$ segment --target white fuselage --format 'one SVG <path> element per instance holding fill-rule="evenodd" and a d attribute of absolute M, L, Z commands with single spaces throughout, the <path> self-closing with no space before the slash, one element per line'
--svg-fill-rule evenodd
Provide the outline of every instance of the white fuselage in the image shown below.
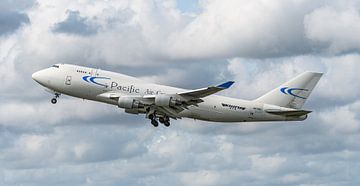
<path fill-rule="evenodd" d="M 56 92 L 80 98 L 116 105 L 119 105 L 116 100 L 100 96 L 107 92 L 115 92 L 124 96 L 138 96 L 164 94 L 174 94 L 185 91 L 185 89 L 176 88 L 168 86 L 159 85 L 145 82 L 139 79 L 121 74 L 103 70 L 67 64 L 61 64 L 56 67 L 51 67 L 37 72 L 33 74 L 33 78 L 42 85 Z M 261 121 L 298 121 L 306 119 L 306 116 L 298 117 L 289 117 L 271 114 L 264 111 L 265 107 L 278 108 L 274 105 L 269 105 L 253 101 L 249 101 L 221 96 L 215 95 L 211 95 L 203 98 L 204 102 L 198 104 L 198 106 L 190 106 L 179 114 L 180 117 L 185 117 L 208 121 L 223 122 L 238 122 Z"/>

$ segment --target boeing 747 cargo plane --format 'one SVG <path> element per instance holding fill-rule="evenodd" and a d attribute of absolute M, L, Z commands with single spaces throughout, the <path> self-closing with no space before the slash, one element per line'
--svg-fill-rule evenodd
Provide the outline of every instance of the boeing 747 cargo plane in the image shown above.
<path fill-rule="evenodd" d="M 305 72 L 275 89 L 255 100 L 244 100 L 215 95 L 218 92 L 230 88 L 234 82 L 230 81 L 214 86 L 192 90 L 188 90 L 145 82 L 139 79 L 118 73 L 92 68 L 67 64 L 56 64 L 51 67 L 34 73 L 31 77 L 37 82 L 49 90 L 55 95 L 51 102 L 56 105 L 57 99 L 61 94 L 115 105 L 120 108 L 125 109 L 125 113 L 136 114 L 145 114 L 145 117 L 151 120 L 151 124 L 156 127 L 161 123 L 168 127 L 171 119 L 191 118 L 201 120 L 217 122 L 238 122 L 271 121 L 300 121 L 305 120 L 311 111 L 301 109 L 315 86 L 321 77 L 323 73 L 309 72 Z"/>

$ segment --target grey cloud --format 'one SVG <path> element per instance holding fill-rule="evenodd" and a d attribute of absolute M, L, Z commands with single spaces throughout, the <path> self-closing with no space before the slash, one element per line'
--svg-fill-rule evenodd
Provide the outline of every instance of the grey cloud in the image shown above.
<path fill-rule="evenodd" d="M 30 21 L 27 15 L 26 14 L 12 11 L 6 11 L 6 10 L 0 12 L 0 36 L 2 36 L 8 34 L 9 34 L 15 31 L 23 25 L 26 24 L 28 24 Z"/>
<path fill-rule="evenodd" d="M 200 12 L 193 18 L 186 17 L 184 21 L 170 2 L 134 1 L 127 3 L 110 1 L 105 5 L 98 1 L 91 5 L 84 2 L 71 1 L 71 7 L 79 7 L 78 12 L 86 12 L 87 18 L 73 12 L 72 23 L 83 22 L 79 26 L 103 25 L 90 37 L 61 37 L 48 31 L 49 26 L 54 28 L 53 22 L 41 22 L 42 18 L 48 15 L 49 7 L 64 8 L 58 12 L 65 12 L 68 7 L 61 1 L 49 1 L 50 6 L 41 6 L 32 10 L 32 19 L 39 24 L 24 32 L 9 38 L 1 37 L 0 64 L 2 84 L 0 103 L 0 185 L 236 185 L 359 185 L 360 181 L 357 175 L 360 166 L 359 113 L 359 85 L 353 82 L 358 82 L 359 56 L 356 52 L 352 54 L 337 53 L 334 57 L 331 52 L 324 54 L 322 50 L 328 50 L 329 46 L 315 40 L 321 35 L 314 35 L 310 44 L 301 40 L 306 36 L 300 28 L 302 17 L 325 4 L 331 7 L 338 6 L 331 1 L 300 1 L 310 3 L 299 12 L 284 1 L 278 6 L 289 16 L 277 21 L 272 19 L 284 16 L 280 11 L 269 11 L 266 5 L 263 12 L 267 12 L 270 25 L 269 32 L 278 36 L 255 34 L 252 40 L 237 40 L 243 33 L 238 33 L 233 37 L 228 37 L 227 32 L 236 26 L 237 20 L 230 21 L 229 25 L 223 25 L 221 32 L 215 27 L 214 33 L 221 33 L 214 41 L 214 46 L 206 36 L 199 48 L 181 38 L 178 47 L 168 50 L 167 42 L 170 36 L 179 34 L 187 27 L 197 27 L 200 31 L 210 28 L 192 21 L 206 12 Z M 127 115 L 113 106 L 62 96 L 57 105 L 50 105 L 49 100 L 52 96 L 31 80 L 31 73 L 57 62 L 75 63 L 141 77 L 156 82 L 187 88 L 197 88 L 228 80 L 235 80 L 236 84 L 221 94 L 239 98 L 252 99 L 272 89 L 281 83 L 306 70 L 322 71 L 326 73 L 305 107 L 314 111 L 305 122 L 224 124 L 204 122 L 187 119 L 173 121 L 171 128 L 153 128 L 143 116 Z M 243 1 L 224 1 L 213 10 L 229 10 L 225 3 L 238 3 Z M 294 28 L 289 32 L 276 30 L 276 26 L 283 25 L 294 20 L 288 27 Z M 253 40 L 261 44 L 262 39 L 268 44 L 259 49 L 252 44 Z M 254 28 L 262 22 L 258 19 L 249 23 L 248 29 Z M 350 36 L 343 39 L 324 41 L 336 46 L 339 40 L 349 41 Z M 248 59 L 243 56 L 255 58 L 273 57 L 264 59 Z M 235 43 L 229 47 L 226 38 Z M 76 30 L 74 34 L 80 35 L 83 31 Z M 208 33 L 202 32 L 194 40 Z M 96 8 L 106 6 L 106 11 Z M 217 21 L 213 16 L 208 21 Z M 269 46 L 276 48 L 269 52 Z M 227 14 L 232 11 L 220 11 Z M 346 45 L 352 48 L 356 45 Z M 310 52 L 306 55 L 297 55 Z"/>
<path fill-rule="evenodd" d="M 67 12 L 68 16 L 64 21 L 57 23 L 54 25 L 53 32 L 58 33 L 64 33 L 77 35 L 88 36 L 96 34 L 98 32 L 99 26 L 96 25 L 90 22 L 88 18 L 84 17 L 81 16 L 79 11 L 74 11 L 70 10 Z"/>
<path fill-rule="evenodd" d="M 2 154 L 0 158 L 4 167 L 20 169 L 27 168 L 43 168 L 57 166 L 63 164 L 75 165 L 79 164 L 92 163 L 122 159 L 130 160 L 139 156 L 147 152 L 145 145 L 143 136 L 131 135 L 126 135 L 126 127 L 113 125 L 107 125 L 102 127 L 107 130 L 99 131 L 97 126 L 64 126 L 56 127 L 54 131 L 49 133 L 30 133 L 18 135 L 14 133 L 10 133 L 1 132 L 2 136 L 6 134 L 12 137 L 7 140 L 17 138 L 11 142 L 11 145 L 7 144 L 2 144 Z M 144 129 L 138 128 L 137 131 L 145 133 Z M 112 134 L 108 133 L 108 129 L 112 130 Z M 77 132 L 81 130 L 85 132 L 81 134 Z"/>
<path fill-rule="evenodd" d="M 45 41 L 40 38 L 28 44 L 33 46 L 32 50 L 26 49 L 23 54 L 29 59 L 44 61 L 56 61 L 96 65 L 101 64 L 131 66 L 151 66 L 155 64 L 163 65 L 168 62 L 179 63 L 183 61 L 218 61 L 224 58 L 239 57 L 263 58 L 270 57 L 280 57 L 306 54 L 311 55 L 315 53 L 322 54 L 328 50 L 328 43 L 317 40 L 306 34 L 311 28 L 316 29 L 307 22 L 305 18 L 325 6 L 336 7 L 341 6 L 331 1 L 316 1 L 312 2 L 304 1 L 282 1 L 275 4 L 264 2 L 247 2 L 250 6 L 241 6 L 242 1 L 238 1 L 239 6 L 234 6 L 230 0 L 220 4 L 226 9 L 231 9 L 231 11 L 218 11 L 216 4 L 205 3 L 202 11 L 197 16 L 190 18 L 181 14 L 171 7 L 166 7 L 163 2 L 132 3 L 128 6 L 108 7 L 96 13 L 90 12 L 86 18 L 79 13 L 85 10 L 77 10 L 69 11 L 65 21 L 52 25 L 43 25 L 51 27 L 54 33 L 66 33 L 74 35 L 94 36 L 83 40 L 75 39 L 64 40 L 59 37 L 50 39 L 46 49 L 40 50 L 36 43 L 41 43 Z M 337 55 L 350 52 L 358 52 L 354 44 L 353 47 L 333 52 Z M 334 34 L 342 32 L 334 29 Z M 249 7 L 244 11 L 240 10 L 245 7 Z M 348 38 L 343 42 L 351 42 Z M 64 50 L 57 50 L 60 46 Z"/>
<path fill-rule="evenodd" d="M 22 26 L 30 23 L 30 20 L 28 16 L 25 12 L 25 11 L 31 7 L 35 6 L 36 2 L 35 0 L 4 0 L 0 2 L 0 36 L 5 36 L 14 32 Z"/>
<path fill-rule="evenodd" d="M 230 80 L 232 80 L 232 76 L 228 72 L 226 68 L 228 62 L 225 60 L 214 60 L 212 63 L 208 64 L 206 69 L 204 68 L 203 61 L 188 61 L 184 63 L 179 62 L 174 64 L 168 64 L 165 70 L 157 71 L 160 66 L 156 66 L 150 67 L 145 70 L 141 68 L 137 67 L 131 69 L 137 69 L 138 73 L 136 75 L 147 81 L 179 87 L 187 89 L 195 89 L 209 86 L 224 82 Z M 202 70 L 201 74 L 197 73 Z M 153 74 L 154 71 L 158 73 Z M 161 66 L 164 67 L 164 65 Z"/>
<path fill-rule="evenodd" d="M 18 11 L 23 11 L 36 5 L 37 4 L 36 0 L 2 0 L 0 3 L 0 10 L 7 10 Z"/>

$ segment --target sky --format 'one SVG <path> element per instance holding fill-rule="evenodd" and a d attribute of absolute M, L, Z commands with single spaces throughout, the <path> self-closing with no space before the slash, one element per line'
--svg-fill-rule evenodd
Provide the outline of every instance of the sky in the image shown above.
<path fill-rule="evenodd" d="M 0 185 L 40 186 L 45 185 L 158 185 L 190 186 L 275 185 L 360 185 L 360 76 L 360 0 L 339 1 L 333 0 L 123 0 L 63 0 L 59 1 L 37 0 L 1 0 L 0 5 L 0 156 Z M 151 82 L 191 89 L 209 86 L 230 80 L 235 80 L 234 86 L 220 94 L 227 96 L 250 100 L 255 99 L 295 76 L 305 71 L 323 71 L 324 75 L 304 107 L 314 111 L 305 122 L 244 123 L 231 124 L 196 121 L 189 119 L 175 120 L 169 128 L 161 126 L 155 129 L 145 117 L 126 114 L 115 106 L 83 100 L 62 95 L 55 106 L 50 103 L 52 96 L 31 79 L 31 73 L 57 63 L 68 63 L 104 69 L 138 77 Z"/>

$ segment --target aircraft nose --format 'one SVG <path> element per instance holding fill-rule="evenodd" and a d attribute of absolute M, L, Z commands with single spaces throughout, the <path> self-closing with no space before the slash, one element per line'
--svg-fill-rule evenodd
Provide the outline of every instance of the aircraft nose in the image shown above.
<path fill-rule="evenodd" d="M 32 74 L 32 79 L 36 81 L 37 82 L 39 82 L 40 76 L 40 71 L 38 71 Z"/>
<path fill-rule="evenodd" d="M 32 74 L 32 79 L 39 83 L 39 84 L 44 85 L 46 84 L 45 80 L 46 81 L 45 75 L 44 72 L 45 74 L 44 70 L 39 70 L 41 71 L 38 71 Z"/>

